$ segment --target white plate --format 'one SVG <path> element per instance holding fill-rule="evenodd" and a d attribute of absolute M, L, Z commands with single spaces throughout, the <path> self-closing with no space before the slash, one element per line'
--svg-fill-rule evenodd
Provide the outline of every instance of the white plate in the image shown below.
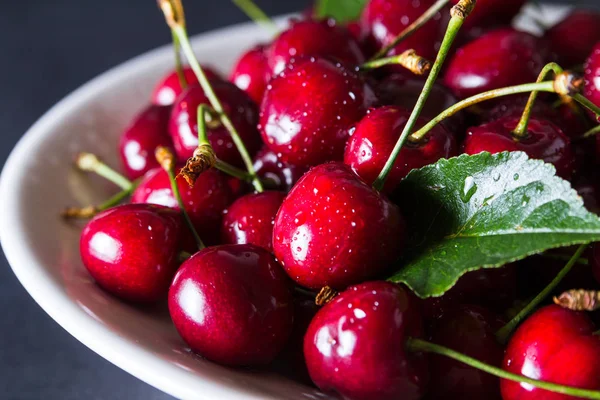
<path fill-rule="evenodd" d="M 22 138 L 8 159 L 0 180 L 0 235 L 4 252 L 18 279 L 39 305 L 68 332 L 95 352 L 136 377 L 178 398 L 193 399 L 308 399 L 326 398 L 317 391 L 284 378 L 273 373 L 224 368 L 191 354 L 174 329 L 166 311 L 139 309 L 121 302 L 99 289 L 81 264 L 78 250 L 79 228 L 63 223 L 57 213 L 67 205 L 95 204 L 106 198 L 111 188 L 100 180 L 92 182 L 72 170 L 73 156 L 80 151 L 93 151 L 112 165 L 117 165 L 116 152 L 118 136 L 130 120 L 147 102 L 155 82 L 172 67 L 172 50 L 167 46 L 131 60 L 94 79 L 71 94 L 46 113 Z M 229 69 L 238 55 L 257 42 L 267 40 L 268 36 L 258 27 L 249 23 L 207 33 L 194 39 L 193 44 L 200 61 L 214 66 L 224 72 Z M 549 23 L 554 22 L 564 12 L 564 8 L 545 7 L 543 13 L 533 9 L 527 11 Z M 520 25 L 531 28 L 533 24 L 525 22 Z"/>

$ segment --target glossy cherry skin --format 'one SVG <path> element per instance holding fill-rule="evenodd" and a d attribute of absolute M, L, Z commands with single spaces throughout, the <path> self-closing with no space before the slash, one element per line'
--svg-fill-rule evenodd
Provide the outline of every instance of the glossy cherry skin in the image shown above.
<path fill-rule="evenodd" d="M 412 23 L 434 4 L 435 0 L 422 0 L 418 1 L 406 0 L 369 0 L 365 6 L 360 20 L 365 36 L 380 49 L 390 44 L 406 27 Z M 390 51 L 389 55 L 399 54 L 408 49 L 413 49 L 420 55 L 431 60 L 435 59 L 436 53 L 445 28 L 445 22 L 449 13 L 445 8 L 432 19 Z"/>
<path fill-rule="evenodd" d="M 255 103 L 260 104 L 268 83 L 271 77 L 271 72 L 268 63 L 264 45 L 257 45 L 249 50 L 241 56 L 232 70 L 229 80 L 234 83 L 237 87 L 246 92 Z"/>
<path fill-rule="evenodd" d="M 127 178 L 134 180 L 142 176 L 151 169 L 159 166 L 155 156 L 155 149 L 159 146 L 174 147 L 167 130 L 170 113 L 170 107 L 151 105 L 138 114 L 130 125 L 123 133 L 120 138 L 119 145 L 119 154 L 123 171 Z"/>
<path fill-rule="evenodd" d="M 584 66 L 584 71 L 585 85 L 584 94 L 591 102 L 600 107 L 600 40 L 593 49 Z M 599 142 L 598 148 L 600 149 L 600 135 L 595 135 Z"/>
<path fill-rule="evenodd" d="M 273 75 L 281 73 L 285 68 L 287 64 L 298 58 L 307 56 L 320 57 L 326 56 L 349 65 L 361 65 L 365 59 L 359 44 L 345 27 L 337 25 L 333 19 L 319 20 L 306 19 L 292 21 L 291 26 L 280 34 L 273 42 L 268 49 L 268 63 Z"/>
<path fill-rule="evenodd" d="M 346 165 L 339 163 L 328 163 L 313 168 L 302 177 L 290 192 L 282 204 L 276 218 L 273 233 L 273 245 L 276 257 L 281 262 L 289 276 L 302 286 L 317 289 L 327 286 L 339 289 L 361 282 L 380 273 L 400 256 L 405 238 L 405 223 L 399 209 L 383 196 L 366 184 Z"/>
<path fill-rule="evenodd" d="M 225 210 L 223 221 L 221 228 L 221 237 L 222 243 L 231 244 L 243 244 L 250 243 L 261 247 L 271 252 L 273 251 L 272 240 L 273 227 L 275 218 L 281 204 L 285 197 L 285 193 L 276 191 L 265 191 L 267 192 L 249 194 L 239 198 Z"/>
<path fill-rule="evenodd" d="M 386 106 L 370 111 L 357 125 L 345 148 L 344 163 L 348 165 L 368 184 L 372 184 L 380 173 L 390 155 L 410 116 L 411 112 L 403 108 L 392 106 Z M 407 142 L 402 149 L 384 186 L 384 192 L 391 193 L 411 170 L 431 164 L 442 158 L 448 158 L 458 153 L 457 144 L 453 135 L 449 134 L 443 126 L 437 124 L 420 143 Z M 416 125 L 422 126 L 429 121 L 424 118 L 420 118 Z"/>
<path fill-rule="evenodd" d="M 550 45 L 552 51 L 557 58 L 557 61 L 562 67 L 567 68 L 575 66 L 584 62 L 597 42 L 600 38 L 600 13 L 589 10 L 574 10 L 560 22 L 547 31 L 544 36 Z"/>
<path fill-rule="evenodd" d="M 165 298 L 170 284 L 179 264 L 178 257 L 183 236 L 188 233 L 178 212 L 165 207 L 146 204 L 130 204 L 115 207 L 99 214 L 89 221 L 82 232 L 80 239 L 80 254 L 84 265 L 95 280 L 103 289 L 124 300 L 140 303 L 151 303 Z"/>
<path fill-rule="evenodd" d="M 554 383 L 592 390 L 600 390 L 600 337 L 593 335 L 594 326 L 586 315 L 568 310 L 555 305 L 550 305 L 539 310 L 521 324 L 509 342 L 503 363 L 503 369 L 513 373 Z M 507 400 L 568 400 L 574 397 L 538 389 L 527 384 L 502 380 L 501 385 L 502 399 Z"/>
<path fill-rule="evenodd" d="M 494 333 L 503 326 L 502 321 L 495 315 L 484 308 L 470 305 L 462 305 L 448 312 L 437 322 L 432 335 L 431 341 L 491 365 L 498 367 L 502 364 L 504 349 L 497 341 Z M 489 374 L 443 356 L 433 355 L 429 358 L 431 381 L 429 385 L 430 390 L 428 399 L 452 399 L 487 400 L 500 399 L 499 386 L 499 379 Z"/>
<path fill-rule="evenodd" d="M 293 324 L 293 302 L 289 281 L 278 263 L 268 251 L 253 245 L 227 245 L 205 248 L 183 263 L 176 275 L 169 291 L 169 311 L 176 329 L 191 349 L 206 358 L 223 365 L 240 366 L 265 365 L 272 361 L 284 346 L 290 335 Z"/>
<path fill-rule="evenodd" d="M 221 227 L 224 211 L 235 199 L 226 176 L 215 170 L 207 170 L 200 175 L 193 187 L 190 187 L 182 177 L 176 178 L 183 202 L 193 224 L 201 238 L 207 245 L 217 244 L 219 240 L 219 232 Z M 131 199 L 131 203 L 141 203 L 158 204 L 179 210 L 178 204 L 173 194 L 168 174 L 161 168 L 157 168 L 147 173 L 133 193 Z"/>
<path fill-rule="evenodd" d="M 173 104 L 177 98 L 183 91 L 176 71 L 174 70 L 163 77 L 156 86 L 152 95 L 152 102 L 157 105 L 169 106 Z M 197 85 L 198 81 L 194 72 L 190 67 L 184 67 L 183 69 L 184 75 L 189 86 Z M 221 81 L 222 79 L 219 74 L 209 67 L 203 66 L 203 70 L 207 77 L 211 81 Z"/>
<path fill-rule="evenodd" d="M 183 162 L 191 157 L 198 144 L 197 109 L 200 104 L 210 104 L 201 86 L 191 86 L 182 93 L 174 103 L 169 124 L 169 132 L 171 136 L 179 159 Z M 256 128 L 258 117 L 257 107 L 247 94 L 230 82 L 213 82 L 212 86 L 217 96 L 221 101 L 226 112 L 232 121 L 251 156 L 255 154 L 261 147 L 260 136 Z M 244 166 L 241 157 L 227 129 L 223 125 L 207 129 L 207 136 L 217 156 L 221 160 L 239 167 Z"/>
<path fill-rule="evenodd" d="M 497 153 L 505 151 L 524 151 L 530 158 L 540 159 L 555 166 L 558 175 L 566 179 L 571 177 L 575 165 L 570 140 L 557 126 L 546 120 L 535 118 L 530 118 L 527 138 L 517 140 L 513 137 L 512 132 L 519 122 L 520 117 L 506 117 L 477 127 L 469 128 L 464 144 L 464 152 L 471 155 L 486 151 L 492 153 Z"/>
<path fill-rule="evenodd" d="M 279 75 L 271 80 L 261 106 L 260 117 L 260 128 L 263 139 L 269 148 L 277 154 L 282 161 L 298 165 L 313 166 L 329 161 L 342 160 L 345 145 L 352 125 L 363 117 L 367 110 L 375 101 L 374 93 L 360 77 L 340 64 L 324 59 L 309 58 L 292 63 Z"/>
<path fill-rule="evenodd" d="M 253 164 L 256 174 L 264 179 L 268 180 L 279 190 L 288 192 L 301 177 L 304 173 L 308 171 L 308 167 L 294 165 L 281 161 L 272 150 L 265 146 L 255 155 Z"/>
<path fill-rule="evenodd" d="M 422 336 L 422 324 L 416 299 L 406 290 L 399 286 L 388 282 L 374 281 L 350 287 L 321 309 L 310 324 L 304 340 L 304 352 L 309 373 L 315 384 L 325 392 L 339 394 L 342 398 L 354 400 L 420 399 L 424 393 L 428 378 L 426 361 L 420 353 L 408 353 L 405 348 L 406 338 Z"/>
<path fill-rule="evenodd" d="M 477 28 L 485 27 L 487 25 L 509 25 L 512 20 L 520 11 L 523 6 L 526 2 L 526 0 L 477 0 L 476 6 L 465 21 L 462 29 L 468 31 Z M 456 4 L 460 0 L 452 0 L 452 3 Z"/>
<path fill-rule="evenodd" d="M 518 31 L 511 28 L 503 28 L 489 32 L 458 49 L 455 54 L 450 60 L 444 78 L 444 84 L 448 87 L 460 98 L 465 98 L 489 90 L 525 83 L 534 82 L 543 66 L 547 57 L 545 47 L 540 39 L 528 33 Z"/>

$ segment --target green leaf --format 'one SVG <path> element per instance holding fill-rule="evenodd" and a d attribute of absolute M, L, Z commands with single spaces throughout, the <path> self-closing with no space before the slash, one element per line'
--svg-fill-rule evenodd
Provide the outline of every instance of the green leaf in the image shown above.
<path fill-rule="evenodd" d="M 330 17 L 339 22 L 347 22 L 357 20 L 365 5 L 367 0 L 319 0 L 316 2 L 315 13 L 316 17 L 321 18 Z"/>
<path fill-rule="evenodd" d="M 409 236 L 407 254 L 402 267 L 390 280 L 405 283 L 421 297 L 440 296 L 453 286 L 460 276 L 475 269 L 497 267 L 552 248 L 596 241 L 600 241 L 600 219 L 585 209 L 581 199 L 568 182 L 556 177 L 554 167 L 539 160 L 530 159 L 522 152 L 493 154 L 483 153 L 473 156 L 463 155 L 436 163 L 411 172 L 402 182 L 399 189 L 402 209 L 407 219 Z"/>

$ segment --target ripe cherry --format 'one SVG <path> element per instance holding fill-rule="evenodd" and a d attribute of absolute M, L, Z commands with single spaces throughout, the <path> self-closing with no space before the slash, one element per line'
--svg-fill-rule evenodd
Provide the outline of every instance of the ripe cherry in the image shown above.
<path fill-rule="evenodd" d="M 551 47 L 551 50 L 557 58 L 557 62 L 562 66 L 566 68 L 575 66 L 583 63 L 600 37 L 600 13 L 589 10 L 574 10 L 560 22 L 547 31 L 544 36 L 547 40 Z"/>
<path fill-rule="evenodd" d="M 444 78 L 444 83 L 460 98 L 465 98 L 488 90 L 535 81 L 544 64 L 546 57 L 545 47 L 540 39 L 528 33 L 518 31 L 511 28 L 502 28 L 488 33 L 458 49 L 455 54 L 450 60 Z"/>
<path fill-rule="evenodd" d="M 471 155 L 486 151 L 492 153 L 497 153 L 505 151 L 524 151 L 530 157 L 534 159 L 540 159 L 555 166 L 558 175 L 566 179 L 571 177 L 574 167 L 574 159 L 569 138 L 555 125 L 548 121 L 536 118 L 530 119 L 526 138 L 515 138 L 512 132 L 518 124 L 520 118 L 518 116 L 501 118 L 493 122 L 470 128 L 464 143 L 464 152 Z"/>
<path fill-rule="evenodd" d="M 221 237 L 222 243 L 233 244 L 244 244 L 249 243 L 262 247 L 271 252 L 273 251 L 272 238 L 274 221 L 278 210 L 285 197 L 285 192 L 269 191 L 267 192 L 249 194 L 238 199 L 226 209 L 221 228 Z"/>
<path fill-rule="evenodd" d="M 149 170 L 159 166 L 153 153 L 158 146 L 172 147 L 173 145 L 167 129 L 170 113 L 170 107 L 151 105 L 138 114 L 131 124 L 120 137 L 119 148 L 119 154 L 124 173 L 129 179 L 134 180 L 142 176 Z"/>
<path fill-rule="evenodd" d="M 304 352 L 309 373 L 315 384 L 326 392 L 339 394 L 342 398 L 349 399 L 407 400 L 420 399 L 424 393 L 428 378 L 425 358 L 420 353 L 407 353 L 404 342 L 409 337 L 418 337 L 422 335 L 422 324 L 418 310 L 418 302 L 408 291 L 397 285 L 386 282 L 369 282 L 350 287 L 321 309 L 310 324 L 304 340 Z"/>
<path fill-rule="evenodd" d="M 303 167 L 283 162 L 279 159 L 275 153 L 265 146 L 256 155 L 254 159 L 254 167 L 255 171 L 259 177 L 269 180 L 278 189 L 287 192 L 289 191 L 308 169 L 308 167 Z"/>
<path fill-rule="evenodd" d="M 99 214 L 87 223 L 80 237 L 80 252 L 83 263 L 96 282 L 105 290 L 124 300 L 142 303 L 154 302 L 166 297 L 171 280 L 179 265 L 178 257 L 183 236 L 188 233 L 179 213 L 167 207 L 144 204 L 129 204 L 115 207 Z"/>
<path fill-rule="evenodd" d="M 176 71 L 172 71 L 162 78 L 155 88 L 152 97 L 152 102 L 157 105 L 169 106 L 173 104 L 178 96 L 183 92 L 178 75 Z M 184 75 L 189 86 L 197 85 L 198 81 L 194 72 L 190 67 L 184 67 L 183 70 Z M 209 80 L 214 81 L 221 81 L 222 79 L 219 74 L 209 67 L 203 66 L 203 70 Z"/>
<path fill-rule="evenodd" d="M 311 166 L 334 160 L 342 160 L 344 149 L 351 125 L 360 120 L 375 100 L 374 94 L 360 77 L 340 64 L 321 58 L 307 58 L 293 63 L 270 82 L 261 107 L 260 118 L 260 128 L 263 139 L 269 148 L 277 154 L 282 161 L 294 164 Z"/>
<path fill-rule="evenodd" d="M 337 25 L 333 19 L 319 20 L 304 19 L 292 21 L 291 26 L 277 37 L 270 46 L 268 50 L 268 63 L 273 75 L 280 74 L 291 61 L 303 56 L 322 57 L 326 56 L 349 65 L 361 65 L 365 60 L 359 44 L 345 27 Z"/>
<path fill-rule="evenodd" d="M 180 161 L 184 161 L 191 157 L 198 144 L 197 107 L 202 104 L 210 104 L 201 86 L 191 86 L 180 95 L 173 106 L 169 126 L 169 131 L 173 141 L 175 150 Z M 221 101 L 226 112 L 231 119 L 248 151 L 252 155 L 260 149 L 261 143 L 256 127 L 258 120 L 258 115 L 256 106 L 246 93 L 231 83 L 227 82 L 213 82 L 212 85 L 216 95 Z M 210 127 L 210 122 L 207 127 L 207 137 L 217 156 L 221 160 L 239 167 L 244 166 L 241 157 L 227 129 L 217 121 L 213 121 L 217 126 Z"/>
<path fill-rule="evenodd" d="M 584 93 L 587 98 L 596 105 L 600 107 L 600 42 L 597 42 L 586 62 L 584 66 L 584 70 L 585 86 Z M 595 135 L 598 140 L 599 150 L 600 148 L 600 135 Z"/>
<path fill-rule="evenodd" d="M 530 378 L 581 388 L 595 390 L 600 390 L 600 338 L 594 335 L 594 326 L 586 315 L 565 309 L 555 305 L 550 305 L 539 310 L 526 320 L 517 330 L 508 345 L 502 367 L 509 372 L 525 375 Z M 554 393 L 533 387 L 529 384 L 502 380 L 501 385 L 502 399 L 507 400 L 565 400 L 574 398 L 567 395 Z"/>
<path fill-rule="evenodd" d="M 349 167 L 340 163 L 328 163 L 313 168 L 302 177 L 284 200 L 276 217 L 273 233 L 273 243 L 275 254 L 290 277 L 303 286 L 316 289 L 325 286 L 341 289 L 374 276 L 386 269 L 401 254 L 405 235 L 404 220 L 398 208 L 379 193 L 361 181 Z"/>
<path fill-rule="evenodd" d="M 393 106 L 385 106 L 371 111 L 357 124 L 354 133 L 348 141 L 344 156 L 344 162 L 348 165 L 368 184 L 372 184 L 386 163 L 411 114 L 407 109 Z M 439 125 L 430 131 L 426 137 L 420 143 L 413 143 L 409 142 L 403 147 L 385 184 L 384 191 L 388 193 L 392 192 L 400 182 L 412 169 L 419 168 L 437 161 L 441 158 L 449 158 L 457 153 L 457 145 L 453 135 L 449 134 L 443 126 Z M 416 125 L 424 125 L 428 120 L 420 118 Z"/>
<path fill-rule="evenodd" d="M 271 72 L 268 65 L 267 58 L 264 45 L 257 45 L 249 50 L 240 57 L 233 69 L 229 79 L 232 82 L 239 88 L 247 93 L 250 98 L 254 100 L 255 103 L 260 104 L 268 83 L 271 77 Z"/>
<path fill-rule="evenodd" d="M 226 176 L 215 170 L 209 170 L 202 173 L 191 188 L 182 177 L 176 178 L 183 202 L 193 224 L 203 241 L 208 245 L 219 243 L 219 235 L 224 211 L 235 199 Z M 173 194 L 168 174 L 161 168 L 156 168 L 147 173 L 133 193 L 131 199 L 131 203 L 146 203 L 163 205 L 175 209 L 179 209 L 178 203 Z"/>
<path fill-rule="evenodd" d="M 293 305 L 289 281 L 280 266 L 269 252 L 257 246 L 247 245 L 223 245 L 202 250 L 183 263 L 176 275 L 169 291 L 169 311 L 176 329 L 192 350 L 209 359 L 223 365 L 236 366 L 265 365 L 272 361 L 288 340 L 293 324 Z"/>

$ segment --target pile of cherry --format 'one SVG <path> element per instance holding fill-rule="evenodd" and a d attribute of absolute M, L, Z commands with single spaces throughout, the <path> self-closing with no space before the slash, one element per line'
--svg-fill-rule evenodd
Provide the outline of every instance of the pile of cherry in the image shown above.
<path fill-rule="evenodd" d="M 234 171 L 234 177 L 212 167 L 200 173 L 192 187 L 182 176 L 176 177 L 181 199 L 173 192 L 169 172 L 155 157 L 156 148 L 172 149 L 179 169 L 194 155 L 199 143 L 198 106 L 212 102 L 191 67 L 169 74 L 157 86 L 149 104 L 122 135 L 119 148 L 124 174 L 130 181 L 131 204 L 100 207 L 81 233 L 80 252 L 84 264 L 101 288 L 132 304 L 167 301 L 175 329 L 194 352 L 221 365 L 249 367 L 276 363 L 297 378 L 348 399 L 566 399 L 575 397 L 496 377 L 452 359 L 422 352 L 417 339 L 426 339 L 512 373 L 578 388 L 600 390 L 600 337 L 594 335 L 593 316 L 548 304 L 520 325 L 506 347 L 494 333 L 510 319 L 516 309 L 546 285 L 563 266 L 569 253 L 533 256 L 501 268 L 469 272 L 443 297 L 420 300 L 405 287 L 384 281 L 391 266 L 402 254 L 406 231 L 402 210 L 395 204 L 396 188 L 409 171 L 461 153 L 520 151 L 554 165 L 559 176 L 570 181 L 592 212 L 600 210 L 598 172 L 600 137 L 581 138 L 598 123 L 574 103 L 554 94 L 539 94 L 524 138 L 511 136 L 520 119 L 529 94 L 501 98 L 481 103 L 442 122 L 421 140 L 406 143 L 380 192 L 371 186 L 387 161 L 424 85 L 424 79 L 395 64 L 373 69 L 357 69 L 434 4 L 433 0 L 369 0 L 359 20 L 345 25 L 308 16 L 293 21 L 270 42 L 250 49 L 239 59 L 228 82 L 208 67 L 202 69 L 253 161 L 253 167 L 268 191 L 254 192 L 249 180 L 238 174 L 246 165 L 227 127 L 208 115 L 205 133 L 217 158 Z M 524 0 L 480 0 L 464 26 L 416 126 L 420 127 L 461 99 L 492 89 L 533 82 L 548 61 L 584 72 L 586 98 L 600 106 L 600 14 L 576 10 L 540 37 L 511 28 L 510 22 L 523 6 Z M 386 54 L 394 56 L 413 48 L 419 56 L 434 60 L 448 22 L 449 8 L 443 8 L 436 16 Z M 589 260 L 574 267 L 558 289 L 600 288 L 600 246 L 585 253 Z M 325 287 L 328 303 L 317 307 L 314 296 Z M 205 247 L 199 251 L 189 226 L 193 226 Z M 182 203 L 190 225 L 179 209 Z"/>

